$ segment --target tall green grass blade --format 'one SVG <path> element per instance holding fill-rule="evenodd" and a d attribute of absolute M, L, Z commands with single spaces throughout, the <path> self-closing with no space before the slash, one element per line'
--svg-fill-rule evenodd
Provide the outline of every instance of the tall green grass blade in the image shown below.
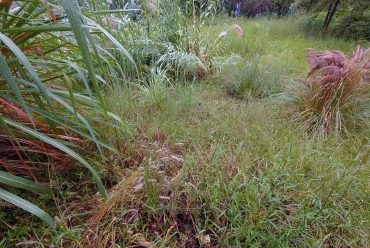
<path fill-rule="evenodd" d="M 91 90 L 87 79 L 84 74 L 82 69 L 75 63 L 71 61 L 62 59 L 64 60 L 60 60 L 66 63 L 73 69 L 77 72 L 78 77 L 80 78 L 84 85 L 90 97 L 94 96 L 93 95 Z"/>
<path fill-rule="evenodd" d="M 2 171 L 0 171 L 0 183 L 18 188 L 36 192 L 46 194 L 50 194 L 52 193 L 50 188 L 36 183 L 30 180 L 16 176 L 13 175 L 9 173 Z"/>
<path fill-rule="evenodd" d="M 128 58 L 130 62 L 134 65 L 137 72 L 138 74 L 138 70 L 136 64 L 134 60 L 130 54 L 116 38 L 112 35 L 105 29 L 100 25 L 94 21 L 88 18 L 87 18 L 90 23 L 94 25 L 93 26 L 104 34 L 118 49 Z"/>
<path fill-rule="evenodd" d="M 100 51 L 108 56 L 111 60 L 113 62 L 117 65 L 120 65 L 120 63 L 115 56 L 114 56 L 109 52 L 107 50 L 100 46 L 97 46 L 97 47 L 99 50 Z M 125 74 L 122 68 L 122 66 L 116 66 L 116 68 L 119 72 L 121 75 L 121 77 L 124 77 Z M 116 78 L 116 80 L 124 80 L 121 78 Z"/>
<path fill-rule="evenodd" d="M 0 199 L 1 199 L 14 205 L 34 215 L 35 215 L 44 221 L 49 224 L 49 225 L 54 231 L 56 230 L 56 226 L 50 215 L 43 210 L 36 206 L 30 202 L 19 197 L 1 188 L 0 189 Z"/>
<path fill-rule="evenodd" d="M 30 1 L 29 4 L 25 3 L 23 4 L 26 5 L 23 10 L 23 11 L 19 13 L 22 18 L 35 18 L 36 16 L 34 13 L 37 7 L 39 7 L 40 3 L 41 2 L 35 1 Z M 24 25 L 29 22 L 21 20 L 17 22 L 16 21 L 15 27 L 20 27 Z"/>
<path fill-rule="evenodd" d="M 95 142 L 91 137 L 91 136 L 84 133 L 80 131 L 72 126 L 67 124 L 63 118 L 55 116 L 56 115 L 50 115 L 50 113 L 46 111 L 44 111 L 38 108 L 35 108 L 31 107 L 31 110 L 33 110 L 33 112 L 37 113 L 54 122 L 59 123 L 59 125 L 68 129 L 72 131 L 82 137 L 88 140 Z M 118 152 L 115 148 L 104 143 L 98 140 L 98 144 L 102 147 L 106 148 L 108 150 L 114 153 L 116 153 Z M 119 118 L 117 119 L 112 116 L 112 118 L 118 121 L 120 120 L 122 122 Z M 111 113 L 109 112 L 108 111 L 108 115 L 111 116 Z"/>
<path fill-rule="evenodd" d="M 59 24 L 53 25 L 55 24 L 51 25 L 43 25 L 27 26 L 15 28 L 15 27 L 0 29 L 0 32 L 10 34 L 17 34 L 27 32 L 32 33 L 36 32 L 37 33 L 54 32 L 65 31 L 72 31 L 72 29 L 70 25 L 68 24 Z"/>
<path fill-rule="evenodd" d="M 96 183 L 99 191 L 102 195 L 103 197 L 107 198 L 107 194 L 105 190 L 104 186 L 98 174 L 92 166 L 83 158 L 80 155 L 58 141 L 32 129 L 23 125 L 6 118 L 4 118 L 5 123 L 30 135 L 46 143 L 51 145 L 56 148 L 64 152 L 81 163 L 82 164 L 89 170 L 92 175 L 93 179 Z"/>
<path fill-rule="evenodd" d="M 64 79 L 65 84 L 67 87 L 69 94 L 69 98 L 71 101 L 72 107 L 74 111 L 74 113 L 77 117 L 76 105 L 75 100 L 73 93 L 73 87 L 72 82 L 70 78 L 67 74 L 64 74 L 64 77 L 65 81 Z"/>
<path fill-rule="evenodd" d="M 82 122 L 89 132 L 97 147 L 100 153 L 102 154 L 102 151 L 93 129 L 89 123 L 84 116 L 77 112 L 76 113 L 76 109 L 69 105 L 68 103 L 58 96 L 54 94 L 49 90 L 50 91 L 47 91 L 48 96 L 54 100 L 59 103 L 68 111 L 73 114 L 77 113 L 76 114 L 77 118 Z M 36 89 L 37 89 L 33 84 L 24 80 L 19 79 L 18 81 L 22 83 L 35 88 Z"/>
<path fill-rule="evenodd" d="M 31 64 L 28 59 L 24 54 L 12 40 L 6 36 L 4 34 L 0 33 L 0 40 L 2 40 L 14 54 L 25 67 L 30 74 L 33 79 L 34 82 L 37 86 L 45 98 L 50 108 L 53 110 L 53 107 L 46 90 L 42 82 L 34 68 Z"/>
<path fill-rule="evenodd" d="M 83 11 L 83 14 L 86 16 L 91 16 L 104 15 L 115 14 L 131 12 L 140 11 L 140 9 L 118 9 L 114 10 L 108 10 L 90 11 Z"/>
<path fill-rule="evenodd" d="M 97 147 L 101 154 L 103 154 L 100 146 L 96 137 L 95 132 L 89 123 L 85 118 L 84 116 L 77 112 L 75 108 L 71 106 L 61 98 L 58 96 L 50 92 L 49 93 L 50 97 L 52 97 L 52 98 L 63 106 L 70 112 L 74 114 L 76 114 L 77 118 L 83 123 L 88 130 Z"/>
<path fill-rule="evenodd" d="M 96 76 L 94 65 L 91 57 L 88 45 L 86 38 L 86 30 L 83 28 L 84 24 L 78 3 L 74 0 L 62 0 L 61 3 L 65 11 L 71 26 L 84 63 L 85 64 L 91 81 L 94 87 L 95 92 L 101 104 L 105 107 L 104 101 L 102 97 Z"/>
<path fill-rule="evenodd" d="M 9 86 L 12 91 L 13 95 L 14 94 L 18 101 L 18 104 L 22 106 L 26 112 L 30 120 L 32 121 L 32 117 L 25 102 L 23 97 L 20 92 L 20 90 L 17 84 L 13 78 L 10 69 L 7 63 L 0 50 L 0 72 L 3 77 Z"/>
<path fill-rule="evenodd" d="M 22 4 L 21 5 L 20 7 L 16 12 L 12 13 L 18 17 L 20 18 L 17 18 L 10 18 L 6 24 L 2 26 L 4 27 L 8 27 L 10 26 L 15 22 L 20 19 L 23 20 L 28 19 L 28 18 L 20 16 L 20 14 L 25 8 L 29 3 L 30 2 L 26 2 Z"/>

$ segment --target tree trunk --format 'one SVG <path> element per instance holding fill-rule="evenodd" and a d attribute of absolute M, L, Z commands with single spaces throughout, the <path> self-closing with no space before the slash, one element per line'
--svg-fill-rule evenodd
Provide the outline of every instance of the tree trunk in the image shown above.
<path fill-rule="evenodd" d="M 332 6 L 333 8 L 333 3 L 330 3 L 328 9 L 326 17 L 323 25 L 323 30 L 326 26 L 331 12 Z M 321 13 L 319 11 L 316 17 Z"/>
<path fill-rule="evenodd" d="M 329 8 L 324 24 L 322 32 L 322 36 L 323 38 L 326 34 L 328 30 L 330 24 L 337 9 L 340 2 L 340 0 L 336 0 L 334 3 L 329 6 Z"/>

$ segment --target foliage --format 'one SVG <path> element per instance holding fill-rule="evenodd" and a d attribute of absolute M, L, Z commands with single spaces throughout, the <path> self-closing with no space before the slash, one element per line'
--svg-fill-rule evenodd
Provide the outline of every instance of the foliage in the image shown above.
<path fill-rule="evenodd" d="M 368 27 L 370 23 L 369 17 L 370 5 L 369 1 L 363 0 L 332 0 L 328 1 L 316 0 L 297 0 L 294 4 L 295 8 L 303 9 L 309 12 L 313 13 L 313 18 L 320 18 L 320 12 L 327 12 L 326 17 L 323 21 L 322 33 L 326 34 L 331 23 L 335 24 L 333 28 L 335 34 L 350 39 L 369 39 Z M 337 19 L 336 23 L 334 23 L 333 19 Z"/>
<path fill-rule="evenodd" d="M 75 222 L 67 230 L 75 235 L 77 240 L 63 240 L 72 246 L 90 247 L 133 246 L 148 245 L 178 247 L 209 245 L 218 245 L 222 247 L 243 247 L 246 243 L 258 247 L 299 247 L 312 244 L 320 244 L 324 247 L 340 247 L 350 243 L 353 247 L 367 247 L 370 240 L 362 238 L 368 234 L 367 221 L 369 204 L 364 201 L 368 193 L 367 178 L 369 174 L 367 141 L 363 134 L 347 139 L 328 137 L 312 137 L 285 119 L 285 115 L 264 100 L 246 102 L 227 97 L 221 85 L 213 81 L 179 87 L 177 91 L 168 90 L 168 103 L 161 109 L 142 104 L 140 99 L 131 99 L 134 110 L 127 105 L 115 104 L 114 112 L 123 117 L 132 111 L 130 119 L 138 129 L 135 137 L 126 141 L 125 165 L 117 163 L 115 174 L 120 175 L 121 179 L 111 190 L 111 198 L 106 202 L 100 196 L 84 197 L 79 201 L 70 203 L 67 214 Z M 186 108 L 181 102 L 189 88 L 194 88 L 195 104 Z M 121 92 L 116 91 L 109 95 L 113 103 L 123 98 Z M 112 135 L 111 139 L 121 141 L 119 137 Z"/>
<path fill-rule="evenodd" d="M 178 79 L 189 80 L 197 78 L 202 78 L 202 74 L 205 74 L 207 72 L 207 68 L 199 58 L 195 54 L 182 51 L 177 51 L 170 47 L 166 53 L 161 56 L 157 62 L 158 67 L 171 71 L 173 76 Z"/>
<path fill-rule="evenodd" d="M 342 132 L 349 132 L 349 128 L 354 129 L 357 127 L 369 128 L 369 115 L 370 71 L 370 49 L 365 50 L 358 48 L 354 53 L 352 57 L 345 56 L 342 52 L 336 51 L 328 51 L 318 52 L 312 49 L 307 59 L 311 67 L 307 78 L 304 82 L 304 90 L 298 96 L 296 104 L 298 113 L 296 119 L 302 122 L 307 130 L 313 131 L 322 134 L 326 134 L 333 131 L 338 134 Z"/>
<path fill-rule="evenodd" d="M 294 99 L 296 104 L 287 109 L 276 103 L 275 93 L 284 92 L 294 78 L 302 77 L 306 67 L 304 47 L 313 47 L 318 50 L 340 50 L 347 52 L 353 49 L 354 43 L 330 37 L 320 39 L 305 32 L 299 25 L 300 19 L 294 16 L 283 18 L 233 19 L 215 15 L 219 6 L 217 1 L 186 1 L 185 11 L 181 1 L 157 0 L 157 12 L 152 12 L 145 6 L 149 1 L 140 1 L 142 8 L 137 19 L 129 9 L 114 9 L 102 1 L 88 0 L 80 1 L 81 10 L 75 1 L 63 1 L 61 6 L 56 3 L 32 0 L 26 2 L 38 5 L 31 18 L 23 9 L 15 19 L 21 22 L 3 29 L 2 57 L 0 85 L 1 118 L 0 156 L 10 153 L 15 166 L 8 163 L 0 174 L 1 183 L 8 192 L 0 191 L 0 196 L 42 218 L 56 229 L 56 233 L 42 226 L 31 216 L 0 201 L 1 234 L 0 246 L 12 247 L 21 245 L 87 247 L 239 247 L 247 245 L 258 247 L 294 247 L 311 246 L 334 247 L 368 247 L 368 204 L 363 203 L 368 193 L 368 145 L 367 132 L 369 97 L 365 86 L 359 86 L 357 79 L 368 82 L 367 51 L 358 50 L 353 58 L 340 52 L 312 53 L 308 58 L 317 64 Z M 325 76 L 331 85 L 338 85 L 336 74 L 326 74 L 327 67 L 335 67 L 345 93 L 332 97 L 337 104 L 324 104 L 334 110 L 339 106 L 344 123 L 338 130 L 352 134 L 347 137 L 333 137 L 329 134 L 335 127 L 330 128 L 326 137 L 312 136 L 286 120 L 285 111 L 294 109 L 299 112 L 309 88 Z M 85 170 L 73 164 L 75 159 L 90 169 L 96 168 L 109 193 L 106 200 L 103 193 L 95 194 L 94 184 L 86 176 Z M 54 221 L 42 210 L 22 201 L 15 194 L 27 199 L 33 196 L 22 191 L 26 189 L 42 194 L 31 201 L 56 216 Z M 332 91 L 317 86 L 315 104 Z M 239 25 L 245 35 L 238 36 L 229 31 L 233 24 Z M 45 95 L 38 87 L 35 75 L 39 76 Z M 2 12 L 3 19 L 14 17 L 10 12 Z M 225 95 L 225 82 L 227 88 L 237 99 Z M 21 42 L 16 41 L 29 34 L 33 36 Z M 53 192 L 46 186 L 49 178 Z M 114 144 L 116 150 L 104 143 Z M 38 17 L 37 10 L 45 11 Z"/>
<path fill-rule="evenodd" d="M 71 168 L 71 158 L 76 159 L 90 170 L 101 194 L 105 196 L 105 189 L 97 173 L 85 158 L 75 151 L 86 145 L 86 141 L 94 142 L 98 151 L 103 155 L 103 147 L 115 150 L 99 141 L 97 132 L 92 126 L 104 125 L 114 129 L 115 123 L 123 121 L 106 110 L 102 89 L 103 84 L 125 84 L 125 79 L 143 83 L 142 91 L 145 98 L 156 102 L 165 95 L 165 87 L 162 83 L 163 72 L 154 68 L 148 70 L 148 66 L 163 68 L 173 77 L 182 75 L 185 80 L 202 75 L 208 70 L 202 62 L 204 49 L 200 47 L 202 41 L 196 38 L 198 25 L 193 27 L 191 36 L 183 24 L 187 25 L 187 21 L 180 11 L 178 1 L 161 1 L 159 15 L 145 15 L 140 22 L 134 22 L 128 18 L 121 28 L 129 31 L 115 37 L 100 25 L 101 15 L 106 13 L 106 5 L 92 1 L 79 2 L 83 9 L 79 9 L 77 1 L 62 1 L 60 5 L 36 0 L 21 3 L 18 9 L 14 11 L 9 4 L 1 5 L 2 15 L 1 39 L 4 44 L 2 48 L 1 73 L 3 77 L 1 92 L 2 114 L 1 143 L 7 156 L 2 162 L 1 167 L 13 173 L 35 179 L 41 178 L 45 181 L 46 164 L 58 164 L 57 168 L 65 170 Z M 147 55 L 142 50 L 148 43 L 155 44 L 157 50 L 150 48 Z M 115 22 L 116 18 L 101 23 L 109 30 L 111 21 Z M 135 57 L 131 57 L 123 45 L 130 47 Z M 148 23 L 154 19 L 158 25 L 152 28 Z M 134 60 L 141 64 L 139 76 Z M 143 25 L 145 21 L 149 26 L 148 30 Z M 41 171 L 36 173 L 32 172 L 37 168 Z M 121 11 L 112 12 L 119 16 Z M 105 124 L 107 119 L 114 122 Z"/>
<path fill-rule="evenodd" d="M 279 68 L 274 67 L 274 63 L 263 61 L 263 59 L 257 57 L 246 62 L 244 66 L 241 69 L 240 66 L 231 67 L 228 72 L 224 73 L 223 79 L 226 84 L 227 91 L 231 95 L 240 98 L 244 98 L 248 99 L 253 98 L 264 98 L 278 93 L 282 91 L 282 86 L 283 80 L 282 76 L 283 71 Z"/>
<path fill-rule="evenodd" d="M 159 69 L 156 70 L 152 69 L 150 75 L 148 82 L 143 84 L 144 85 L 140 85 L 140 89 L 142 98 L 141 98 L 143 102 L 158 108 L 163 108 L 166 103 L 166 101 L 168 98 L 168 86 L 170 85 L 170 81 L 166 76 L 165 70 L 164 72 Z"/>
<path fill-rule="evenodd" d="M 241 13 L 247 16 L 248 17 L 254 17 L 264 15 L 276 14 L 280 16 L 288 14 L 288 13 L 290 6 L 294 1 L 295 0 L 248 0 L 244 1 L 241 1 Z M 234 10 L 235 10 L 237 2 L 236 0 L 232 1 L 231 0 L 225 5 L 226 9 L 229 13 L 230 16 L 233 9 Z"/>
<path fill-rule="evenodd" d="M 291 4 L 295 1 L 293 0 L 274 0 L 272 1 L 274 12 L 279 16 L 285 15 L 289 13 L 289 8 L 290 10 Z"/>
<path fill-rule="evenodd" d="M 139 75 L 134 71 L 129 69 L 129 65 L 124 61 L 126 69 L 124 73 L 127 80 L 140 79 L 137 81 L 142 82 L 149 79 L 151 69 L 160 68 L 167 72 L 167 76 L 173 79 L 177 79 L 181 81 L 192 80 L 196 78 L 204 78 L 208 75 L 213 73 L 213 60 L 223 48 L 222 43 L 223 39 L 214 38 L 210 39 L 203 34 L 201 36 L 200 31 L 203 26 L 207 26 L 214 18 L 215 11 L 211 1 L 207 3 L 205 10 L 200 16 L 192 16 L 189 19 L 185 11 L 181 11 L 181 2 L 177 1 L 163 0 L 158 1 L 158 13 L 154 15 L 143 11 L 143 13 L 140 20 L 136 22 L 131 19 L 126 20 L 118 29 L 123 32 L 114 34 L 116 39 L 124 46 L 130 49 L 133 58 L 138 65 Z M 120 15 L 116 14 L 113 19 L 117 21 L 121 19 Z M 99 23 L 99 16 L 97 16 L 95 21 Z M 109 26 L 103 24 L 107 29 Z M 122 61 L 119 57 L 117 61 Z"/>
<path fill-rule="evenodd" d="M 99 75 L 117 65 L 107 63 L 101 48 L 99 37 L 94 41 L 89 31 L 82 27 L 89 21 L 83 17 L 76 1 L 63 1 L 58 5 L 42 1 L 35 0 L 20 3 L 19 10 L 10 9 L 10 4 L 1 7 L 1 21 L 0 38 L 2 42 L 1 47 L 0 61 L 1 65 L 0 96 L 1 105 L 0 112 L 1 135 L 0 140 L 2 157 L 0 168 L 13 174 L 44 181 L 49 164 L 64 170 L 72 167 L 70 159 L 75 159 L 90 171 L 102 195 L 107 196 L 103 184 L 97 172 L 83 156 L 77 152 L 81 146 L 85 146 L 88 141 L 95 143 L 96 149 L 103 155 L 103 146 L 114 152 L 114 149 L 98 140 L 98 135 L 92 126 L 111 119 L 112 114 L 106 111 L 101 89 L 99 84 L 108 82 Z M 1 198 L 37 215 L 52 225 L 50 218 L 45 212 L 34 212 L 35 206 L 25 201 L 19 205 L 14 201 L 9 201 L 10 197 L 16 198 L 8 193 L 8 197 Z M 114 38 L 89 20 L 90 25 L 103 33 L 114 43 Z M 123 54 L 129 55 L 121 45 L 118 50 Z M 96 69 L 96 63 L 105 64 L 104 68 Z M 7 181 L 1 180 L 1 184 L 8 184 Z M 14 176 L 20 183 L 22 178 Z M 36 177 L 35 170 L 39 170 Z M 9 186 L 18 186 L 13 184 Z"/>
<path fill-rule="evenodd" d="M 359 40 L 364 39 L 370 41 L 370 29 L 368 28 L 370 25 L 370 4 L 362 6 L 355 6 L 345 14 L 341 16 L 339 20 L 337 25 L 334 25 L 333 29 L 333 33 L 339 37 L 343 37 L 347 39 Z"/>

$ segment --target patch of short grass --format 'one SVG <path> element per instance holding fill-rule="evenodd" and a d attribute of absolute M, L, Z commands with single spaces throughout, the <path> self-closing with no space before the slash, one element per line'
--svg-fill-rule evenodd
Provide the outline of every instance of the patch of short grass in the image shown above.
<path fill-rule="evenodd" d="M 141 143 L 145 156 L 143 162 L 121 170 L 128 177 L 122 179 L 122 192 L 128 192 L 125 198 L 111 206 L 110 212 L 96 229 L 99 238 L 115 235 L 117 244 L 124 246 L 148 242 L 156 246 L 167 245 L 181 247 L 189 245 L 200 246 L 210 244 L 226 247 L 243 247 L 247 244 L 253 247 L 295 247 L 310 246 L 333 247 L 365 247 L 370 244 L 364 236 L 369 234 L 368 209 L 367 196 L 369 188 L 366 180 L 369 176 L 367 140 L 360 136 L 345 139 L 312 137 L 299 128 L 284 120 L 282 113 L 265 101 L 253 100 L 246 102 L 229 98 L 218 84 L 204 82 L 200 85 L 184 85 L 169 89 L 168 104 L 166 108 L 148 110 L 144 104 L 136 108 L 130 120 L 137 127 L 136 143 Z M 183 158 L 182 163 L 167 162 L 163 149 L 172 151 L 171 155 Z M 133 209 L 139 213 L 133 220 L 122 214 Z M 144 185 L 141 190 L 133 191 L 142 176 Z M 102 202 L 97 204 L 97 214 L 108 205 Z M 108 225 L 113 218 L 122 219 L 121 224 Z M 130 118 L 123 111 L 121 117 Z M 120 96 L 112 94 L 112 100 Z"/>

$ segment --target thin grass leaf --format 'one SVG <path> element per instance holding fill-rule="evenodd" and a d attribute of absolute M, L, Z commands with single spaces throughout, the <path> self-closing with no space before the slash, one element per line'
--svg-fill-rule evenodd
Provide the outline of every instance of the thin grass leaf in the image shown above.
<path fill-rule="evenodd" d="M 103 155 L 102 151 L 96 136 L 95 133 L 95 132 L 89 123 L 84 116 L 77 112 L 76 109 L 69 105 L 68 103 L 58 96 L 54 94 L 49 90 L 47 93 L 49 97 L 62 105 L 67 110 L 71 113 L 74 114 L 76 114 L 76 116 L 84 125 L 89 132 L 97 147 L 100 153 Z M 18 81 L 22 83 L 35 88 L 36 89 L 37 89 L 33 84 L 24 80 L 19 79 Z"/>
<path fill-rule="evenodd" d="M 2 171 L 0 171 L 0 183 L 18 188 L 36 192 L 46 194 L 51 194 L 52 192 L 50 188 L 36 183 L 30 180 L 16 176 L 13 175 L 9 173 Z"/>
<path fill-rule="evenodd" d="M 84 119 L 86 118 L 76 111 L 76 109 L 71 106 L 61 98 L 54 94 L 50 92 L 49 91 L 49 96 L 66 108 L 68 111 L 74 114 L 76 114 L 77 118 L 83 123 L 88 130 L 98 149 L 101 154 L 103 154 L 100 146 L 96 137 L 95 132 L 89 123 L 86 119 Z"/>
<path fill-rule="evenodd" d="M 107 198 L 107 194 L 105 190 L 105 188 L 98 174 L 92 166 L 83 158 L 78 154 L 60 142 L 43 134 L 23 125 L 6 118 L 4 118 L 5 123 L 30 135 L 46 143 L 51 145 L 60 150 L 64 152 L 81 163 L 82 164 L 89 170 L 92 175 L 93 179 L 96 183 L 99 191 L 102 195 L 103 197 Z"/>
<path fill-rule="evenodd" d="M 64 79 L 66 80 L 64 80 L 68 90 L 69 94 L 69 98 L 71 101 L 72 107 L 74 111 L 74 113 L 77 117 L 76 105 L 75 100 L 73 93 L 73 87 L 71 79 L 65 74 L 64 75 Z"/>
<path fill-rule="evenodd" d="M 71 26 L 84 63 L 85 64 L 91 81 L 94 87 L 95 92 L 101 104 L 105 107 L 104 101 L 102 97 L 96 76 L 94 65 L 91 57 L 87 43 L 86 36 L 87 31 L 83 28 L 84 24 L 81 13 L 80 14 L 80 9 L 76 0 L 62 0 L 61 3 L 65 11 Z"/>
<path fill-rule="evenodd" d="M 97 29 L 102 32 L 105 36 L 107 36 L 112 43 L 125 55 L 134 66 L 138 74 L 138 70 L 136 64 L 134 60 L 130 54 L 117 39 L 113 36 L 105 29 L 100 25 L 91 19 L 90 19 L 86 17 L 86 18 L 89 22 L 89 24 L 91 24 Z"/>
<path fill-rule="evenodd" d="M 71 126 L 72 125 L 68 125 L 65 119 L 58 117 L 54 115 L 50 115 L 50 113 L 46 111 L 40 110 L 39 108 L 35 108 L 31 107 L 31 110 L 36 113 L 37 113 L 54 122 L 59 123 L 59 125 L 68 129 L 72 131 L 82 137 L 86 139 L 94 142 L 94 140 L 88 135 Z M 102 147 L 106 148 L 108 150 L 114 153 L 116 153 L 118 152 L 115 148 L 104 143 L 98 140 L 98 144 Z M 120 119 L 115 119 L 113 116 L 111 117 L 118 121 Z M 110 115 L 110 112 L 108 112 L 108 115 Z"/>
<path fill-rule="evenodd" d="M 42 33 L 51 32 L 68 31 L 72 31 L 72 29 L 70 25 L 68 24 L 61 24 L 53 25 L 55 24 L 51 25 L 43 25 L 27 26 L 15 28 L 15 27 L 8 28 L 4 29 L 0 29 L 1 34 L 2 33 L 13 34 L 26 33 L 24 32 L 35 33 Z M 31 21 L 28 19 L 27 19 L 27 20 Z"/>
<path fill-rule="evenodd" d="M 88 81 L 85 76 L 82 69 L 75 63 L 69 60 L 64 60 L 64 59 L 60 61 L 62 61 L 66 63 L 77 72 L 78 77 L 80 78 L 84 85 L 90 97 L 94 96 L 93 95 L 89 85 Z"/>
<path fill-rule="evenodd" d="M 91 16 L 104 15 L 111 14 L 124 13 L 131 12 L 140 11 L 140 9 L 119 9 L 117 10 L 108 10 L 92 11 L 83 11 L 83 14 L 86 16 Z"/>
<path fill-rule="evenodd" d="M 14 205 L 34 215 L 35 215 L 47 223 L 48 223 L 51 228 L 55 231 L 56 231 L 56 226 L 50 215 L 43 210 L 38 207 L 30 202 L 19 197 L 1 188 L 0 189 L 0 199 L 1 199 Z"/>
<path fill-rule="evenodd" d="M 25 102 L 23 97 L 20 92 L 20 90 L 17 84 L 13 78 L 10 69 L 7 64 L 5 59 L 0 50 L 0 70 L 1 74 L 9 86 L 12 91 L 12 92 L 16 97 L 18 101 L 19 105 L 20 105 L 23 107 L 27 114 L 30 120 L 32 120 L 32 116 Z"/>
<path fill-rule="evenodd" d="M 12 40 L 6 36 L 4 34 L 0 33 L 0 40 L 2 40 L 8 47 L 19 60 L 25 67 L 30 74 L 38 88 L 45 98 L 50 108 L 53 110 L 53 107 L 51 102 L 48 96 L 47 91 L 43 85 L 43 84 L 36 71 L 29 61 L 27 57 L 24 54 Z"/>

